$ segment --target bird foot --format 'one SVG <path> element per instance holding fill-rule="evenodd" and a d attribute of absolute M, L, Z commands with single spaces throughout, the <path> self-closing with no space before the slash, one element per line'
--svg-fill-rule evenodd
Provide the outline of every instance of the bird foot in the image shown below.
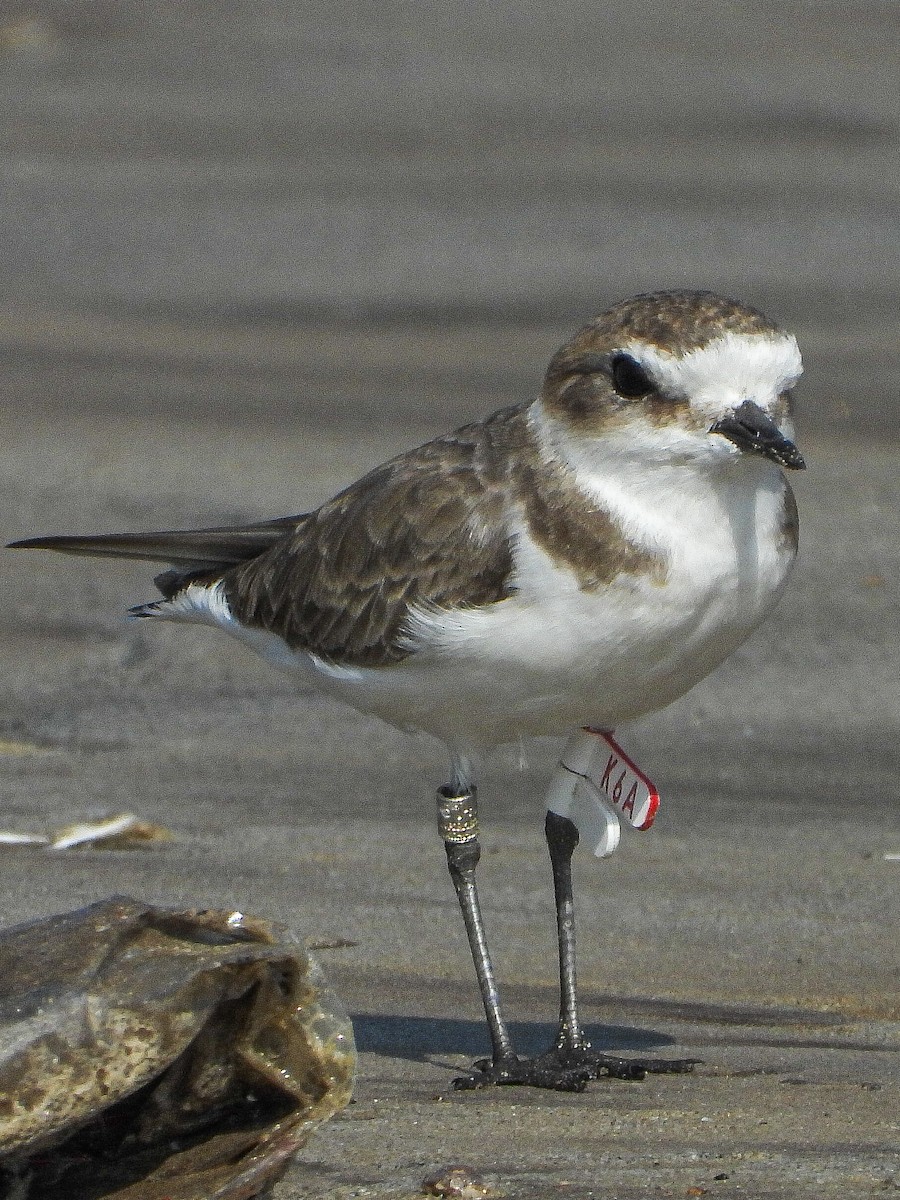
<path fill-rule="evenodd" d="M 641 1080 L 648 1074 L 688 1074 L 701 1059 L 681 1059 L 677 1060 L 626 1058 L 596 1052 L 588 1047 L 578 1048 L 555 1048 L 535 1058 L 522 1059 L 515 1055 L 495 1061 L 485 1059 L 475 1062 L 469 1074 L 454 1080 L 454 1088 L 458 1090 L 472 1090 L 498 1085 L 522 1085 L 561 1091 L 583 1092 L 588 1081 L 604 1076 L 627 1080 Z"/>

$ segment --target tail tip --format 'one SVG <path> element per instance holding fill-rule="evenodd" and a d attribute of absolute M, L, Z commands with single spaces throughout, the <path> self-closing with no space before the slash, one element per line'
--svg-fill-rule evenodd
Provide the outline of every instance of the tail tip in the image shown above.
<path fill-rule="evenodd" d="M 128 609 L 128 615 L 129 619 L 138 619 L 155 617 L 159 615 L 163 601 L 151 601 L 134 606 Z"/>

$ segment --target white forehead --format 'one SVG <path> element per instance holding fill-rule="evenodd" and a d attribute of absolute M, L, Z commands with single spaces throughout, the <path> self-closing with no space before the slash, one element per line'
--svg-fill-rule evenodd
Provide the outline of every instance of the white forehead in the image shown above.
<path fill-rule="evenodd" d="M 635 341 L 622 348 L 644 366 L 662 391 L 671 397 L 700 403 L 740 397 L 755 399 L 757 403 L 766 398 L 773 398 L 795 384 L 802 372 L 802 361 L 797 343 L 793 335 L 782 333 L 751 334 L 728 332 L 699 348 L 679 356 L 651 344 Z"/>

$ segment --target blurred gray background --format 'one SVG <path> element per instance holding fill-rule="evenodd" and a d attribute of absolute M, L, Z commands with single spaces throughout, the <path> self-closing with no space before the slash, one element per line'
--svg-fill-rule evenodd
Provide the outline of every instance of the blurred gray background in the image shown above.
<path fill-rule="evenodd" d="M 482 1154 L 509 1196 L 579 1195 L 605 1171 L 620 1195 L 682 1194 L 725 1170 L 717 1195 L 861 1195 L 900 1174 L 892 1123 L 898 1042 L 898 640 L 898 45 L 900 6 L 871 0 L 771 3 L 373 4 L 147 0 L 142 2 L 0 3 L 0 232 L 0 490 L 3 536 L 188 526 L 301 512 L 392 452 L 537 391 L 545 361 L 568 332 L 615 298 L 656 287 L 708 287 L 754 303 L 798 333 L 808 370 L 799 394 L 801 564 L 778 614 L 720 671 L 666 711 L 621 734 L 662 790 L 664 803 L 653 832 L 629 837 L 609 864 L 579 863 L 582 974 L 590 1020 L 616 1026 L 623 1046 L 677 1042 L 713 1063 L 702 1080 L 595 1086 L 584 1098 L 527 1097 L 534 1118 L 510 1137 L 507 1093 L 428 1104 L 463 1062 L 486 1049 L 466 947 L 432 820 L 432 793 L 444 771 L 440 750 L 298 689 L 210 631 L 125 625 L 125 606 L 154 595 L 146 568 L 8 552 L 2 563 L 0 757 L 3 829 L 40 830 L 124 809 L 169 826 L 176 841 L 142 851 L 39 852 L 0 847 L 5 917 L 13 922 L 122 891 L 165 903 L 235 907 L 280 919 L 314 941 L 357 1018 L 363 1060 L 356 1117 L 332 1124 L 278 1196 L 408 1195 L 425 1161 Z M 552 908 L 541 834 L 541 796 L 557 747 L 546 741 L 496 755 L 483 779 L 484 901 L 514 1013 L 546 1036 L 554 1008 Z M 582 1119 L 607 1132 L 565 1152 L 559 1138 Z M 629 1129 L 604 1125 L 626 1103 Z"/>

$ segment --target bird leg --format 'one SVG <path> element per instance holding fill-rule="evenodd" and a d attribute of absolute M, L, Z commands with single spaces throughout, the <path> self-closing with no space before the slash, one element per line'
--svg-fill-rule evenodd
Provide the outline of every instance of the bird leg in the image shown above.
<path fill-rule="evenodd" d="M 573 852 L 579 841 L 578 829 L 573 821 L 548 810 L 545 822 L 545 835 L 552 864 L 558 940 L 560 991 L 559 1027 L 555 1047 L 561 1054 L 579 1051 L 587 1046 L 580 1022 L 577 1003 L 574 905 L 571 864 Z"/>
<path fill-rule="evenodd" d="M 572 820 L 549 810 L 546 815 L 545 832 L 553 874 L 559 951 L 560 1009 L 558 1033 L 553 1049 L 534 1062 L 542 1062 L 548 1070 L 555 1059 L 559 1067 L 561 1079 L 575 1075 L 577 1085 L 570 1090 L 582 1090 L 587 1081 L 605 1075 L 623 1079 L 643 1079 L 647 1073 L 683 1073 L 691 1071 L 697 1060 L 671 1060 L 624 1058 L 594 1051 L 585 1036 L 581 1024 L 577 1006 L 574 904 L 571 863 L 574 850 L 579 840 L 578 829 Z"/>
<path fill-rule="evenodd" d="M 492 1042 L 492 1057 L 474 1062 L 471 1073 L 453 1081 L 457 1089 L 470 1089 L 496 1085 L 527 1085 L 563 1091 L 582 1091 L 589 1080 L 604 1075 L 638 1080 L 648 1073 L 691 1071 L 694 1060 L 667 1062 L 659 1060 L 624 1059 L 594 1052 L 583 1035 L 577 1009 L 575 967 L 574 914 L 570 859 L 578 842 L 578 830 L 571 820 L 548 811 L 546 833 L 553 870 L 557 912 L 560 962 L 560 1025 L 555 1045 L 549 1052 L 529 1060 L 516 1055 L 500 1003 L 499 993 L 488 948 L 475 877 L 480 851 L 478 836 L 476 792 L 473 786 L 461 795 L 451 795 L 452 788 L 441 788 L 437 796 L 439 829 L 444 842 L 450 873 L 461 908 Z"/>
<path fill-rule="evenodd" d="M 452 795 L 453 788 L 441 788 L 437 794 L 439 828 L 444 842 L 450 873 L 462 911 L 492 1041 L 492 1057 L 475 1062 L 469 1074 L 453 1081 L 456 1089 L 474 1089 L 499 1084 L 519 1084 L 566 1090 L 582 1090 L 586 1077 L 580 1065 L 572 1071 L 555 1058 L 545 1063 L 546 1055 L 540 1059 L 521 1059 L 515 1054 L 507 1025 L 502 1014 L 498 990 L 489 954 L 474 874 L 481 854 L 477 834 L 477 809 L 475 788 L 470 786 L 462 795 Z"/>
<path fill-rule="evenodd" d="M 450 874 L 461 908 L 492 1042 L 492 1063 L 497 1066 L 508 1061 L 515 1061 L 510 1034 L 502 1013 L 497 985 L 487 945 L 486 935 L 476 885 L 475 875 L 481 852 L 478 835 L 476 790 L 474 786 L 461 795 L 450 795 L 450 788 L 440 788 L 437 794 L 438 824 L 444 843 Z"/>

